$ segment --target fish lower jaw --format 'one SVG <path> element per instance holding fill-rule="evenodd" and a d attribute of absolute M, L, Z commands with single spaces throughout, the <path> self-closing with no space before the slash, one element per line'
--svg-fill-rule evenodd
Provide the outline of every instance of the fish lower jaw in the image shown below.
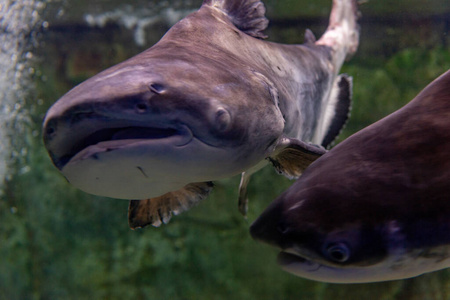
<path fill-rule="evenodd" d="M 438 271 L 450 267 L 450 259 L 448 253 L 449 248 L 445 245 L 434 249 L 434 255 L 427 257 L 421 257 L 411 252 L 405 253 L 401 256 L 392 254 L 376 264 L 364 266 L 349 265 L 341 267 L 318 263 L 312 260 L 302 257 L 290 250 L 286 250 L 281 252 L 278 257 L 278 262 L 284 271 L 300 277 L 322 282 L 335 283 L 363 283 L 389 281 L 415 277 L 431 272 Z"/>
<path fill-rule="evenodd" d="M 300 256 L 296 253 L 292 251 L 288 250 L 279 253 L 277 260 L 278 264 L 284 268 L 288 266 L 296 265 L 299 266 L 301 265 L 303 270 L 307 271 L 308 272 L 313 272 L 318 270 L 321 266 L 321 264 Z"/>

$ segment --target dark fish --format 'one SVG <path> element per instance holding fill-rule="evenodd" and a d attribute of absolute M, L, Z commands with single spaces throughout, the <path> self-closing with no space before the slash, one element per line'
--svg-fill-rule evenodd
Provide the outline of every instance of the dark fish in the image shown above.
<path fill-rule="evenodd" d="M 188 16 L 172 27 L 158 43 L 144 52 L 104 71 L 84 82 L 67 93 L 50 108 L 44 122 L 44 141 L 53 162 L 71 184 L 88 193 L 120 199 L 148 199 L 130 202 L 130 226 L 135 227 L 167 223 L 172 215 L 185 210 L 208 195 L 212 188 L 212 181 L 243 173 L 240 191 L 240 211 L 246 212 L 246 188 L 250 175 L 271 161 L 279 172 L 291 177 L 298 177 L 305 167 L 326 151 L 322 148 L 329 145 L 346 121 L 350 105 L 351 77 L 337 74 L 344 60 L 356 51 L 358 44 L 357 6 L 354 0 L 334 0 L 329 27 L 323 36 L 317 41 L 311 32 L 307 30 L 305 45 L 284 45 L 263 41 L 267 21 L 263 3 L 255 0 L 205 0 L 200 10 Z"/>
<path fill-rule="evenodd" d="M 450 70 L 429 85 L 407 105 L 392 114 L 348 138 L 312 164 L 297 182 L 270 205 L 251 227 L 251 233 L 254 238 L 281 248 L 279 262 L 285 270 L 302 277 L 321 281 L 342 283 L 384 281 L 412 277 L 429 272 L 450 267 Z"/>

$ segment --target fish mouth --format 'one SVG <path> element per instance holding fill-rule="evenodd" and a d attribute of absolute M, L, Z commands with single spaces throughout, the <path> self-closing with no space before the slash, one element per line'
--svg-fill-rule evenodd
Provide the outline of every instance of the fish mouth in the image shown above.
<path fill-rule="evenodd" d="M 56 166 L 60 171 L 68 164 L 95 156 L 100 153 L 113 151 L 129 147 L 138 143 L 155 144 L 169 144 L 177 147 L 181 147 L 187 144 L 193 139 L 193 135 L 188 126 L 182 124 L 171 127 L 155 127 L 133 126 L 114 128 L 106 128 L 98 130 L 83 138 L 77 139 L 77 141 L 72 143 L 72 147 L 69 147 L 70 150 L 58 157 L 51 155 Z"/>

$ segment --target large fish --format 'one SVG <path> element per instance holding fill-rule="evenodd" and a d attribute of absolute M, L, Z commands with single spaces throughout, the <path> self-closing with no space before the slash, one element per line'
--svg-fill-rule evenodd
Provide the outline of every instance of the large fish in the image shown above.
<path fill-rule="evenodd" d="M 412 277 L 428 272 L 450 267 L 450 70 L 429 85 L 406 106 L 348 138 L 313 163 L 304 173 L 301 178 L 267 208 L 251 227 L 251 234 L 255 238 L 281 248 L 279 262 L 284 269 L 299 276 L 320 281 L 343 283 L 383 281 Z"/>
<path fill-rule="evenodd" d="M 263 3 L 255 0 L 205 0 L 201 8 L 174 25 L 157 44 L 142 53 L 104 71 L 82 83 L 67 93 L 49 109 L 44 122 L 44 142 L 53 162 L 71 184 L 88 193 L 115 198 L 148 200 L 130 202 L 129 221 L 131 227 L 141 227 L 150 224 L 157 225 L 168 222 L 171 216 L 185 210 L 208 195 L 212 188 L 212 181 L 243 173 L 240 189 L 240 211 L 246 212 L 246 188 L 250 175 L 271 161 L 280 172 L 292 177 L 298 177 L 305 167 L 322 154 L 340 130 L 348 115 L 351 91 L 351 77 L 337 74 L 346 57 L 351 56 L 357 50 L 359 34 L 356 21 L 358 14 L 356 0 L 334 0 L 328 29 L 318 41 L 309 30 L 305 35 L 306 43 L 302 45 L 284 45 L 262 41 L 267 22 Z"/>

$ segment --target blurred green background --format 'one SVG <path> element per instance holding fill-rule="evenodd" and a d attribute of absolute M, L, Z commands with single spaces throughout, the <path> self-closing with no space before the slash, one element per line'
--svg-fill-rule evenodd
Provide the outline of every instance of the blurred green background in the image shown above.
<path fill-rule="evenodd" d="M 174 218 L 167 226 L 131 231 L 126 223 L 128 202 L 91 196 L 71 187 L 51 164 L 41 140 L 40 128 L 43 117 L 49 106 L 73 86 L 104 69 L 146 49 L 158 40 L 173 22 L 159 18 L 139 32 L 139 23 L 128 27 L 119 16 L 111 17 L 111 12 L 124 12 L 127 17 L 145 18 L 138 13 L 147 9 L 155 14 L 167 14 L 172 6 L 182 12 L 179 16 L 200 5 L 201 1 L 138 1 L 130 6 L 124 6 L 123 1 L 49 1 L 40 13 L 43 22 L 27 38 L 34 40 L 26 47 L 33 54 L 31 83 L 24 101 L 26 118 L 20 136 L 13 136 L 16 146 L 26 150 L 13 160 L 4 184 L 0 202 L 0 299 L 450 299 L 450 270 L 444 270 L 411 279 L 381 283 L 343 285 L 319 283 L 299 278 L 284 272 L 276 264 L 276 250 L 252 240 L 247 228 L 267 205 L 292 183 L 267 167 L 253 177 L 249 189 L 249 220 L 244 220 L 237 210 L 237 193 L 239 177 L 217 182 L 211 197 L 190 211 Z M 361 46 L 356 55 L 341 70 L 354 77 L 353 109 L 351 118 L 340 140 L 394 111 L 408 102 L 432 80 L 450 68 L 450 5 L 447 0 L 409 1 L 378 0 L 361 5 Z M 272 0 L 265 2 L 271 24 L 267 31 L 270 40 L 285 43 L 302 43 L 305 28 L 311 28 L 318 37 L 325 30 L 332 1 Z M 106 24 L 88 25 L 86 16 L 104 16 L 108 11 L 110 16 Z M 139 33 L 141 42 L 135 42 Z"/>

